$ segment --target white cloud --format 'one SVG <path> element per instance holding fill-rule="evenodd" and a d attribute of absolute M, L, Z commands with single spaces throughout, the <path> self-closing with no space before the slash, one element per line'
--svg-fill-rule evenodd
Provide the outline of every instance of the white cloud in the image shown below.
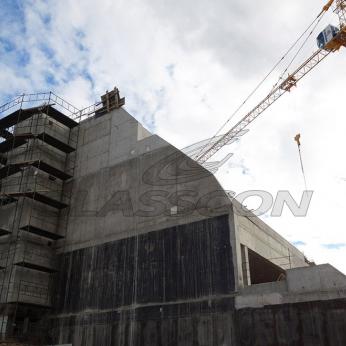
<path fill-rule="evenodd" d="M 193 1 L 121 1 L 101 0 L 96 4 L 90 0 L 79 2 L 69 0 L 53 1 L 33 0 L 22 2 L 24 27 L 14 21 L 10 24 L 4 20 L 0 28 L 3 36 L 10 37 L 16 46 L 16 51 L 7 53 L 6 66 L 1 66 L 0 84 L 3 98 L 13 93 L 51 89 L 79 107 L 94 103 L 104 91 L 117 85 L 126 99 L 126 108 L 138 119 L 180 148 L 214 134 L 221 125 L 296 38 L 316 16 L 324 2 L 292 0 L 288 2 L 239 0 Z M 278 190 L 289 190 L 298 200 L 304 187 L 297 150 L 293 138 L 297 132 L 302 132 L 302 151 L 308 186 L 315 192 L 307 218 L 295 218 L 286 212 L 281 218 L 266 218 L 266 222 L 290 240 L 305 242 L 304 252 L 319 263 L 329 262 L 346 272 L 346 265 L 343 254 L 344 249 L 330 250 L 321 244 L 346 243 L 346 233 L 343 227 L 344 196 L 346 191 L 346 183 L 336 177 L 346 177 L 346 163 L 343 159 L 345 143 L 344 131 L 346 123 L 343 113 L 342 103 L 346 72 L 344 68 L 344 51 L 330 56 L 289 95 L 285 96 L 250 126 L 250 132 L 229 148 L 235 154 L 217 176 L 225 188 L 239 192 L 251 189 L 267 190 L 275 195 Z M 12 57 L 24 48 L 30 55 L 30 60 L 18 68 Z M 237 118 L 257 102 L 270 88 L 276 80 L 270 79 L 259 94 L 244 109 Z M 314 36 L 296 63 L 301 62 L 315 47 Z M 335 17 L 328 15 L 321 24 L 320 29 L 330 21 L 335 22 Z M 50 77 L 54 76 L 54 86 L 50 85 Z M 243 171 L 244 167 L 249 169 L 246 175 Z"/>

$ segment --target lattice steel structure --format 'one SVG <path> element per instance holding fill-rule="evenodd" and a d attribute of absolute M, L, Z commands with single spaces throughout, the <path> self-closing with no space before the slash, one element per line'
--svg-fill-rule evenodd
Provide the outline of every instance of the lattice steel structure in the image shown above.
<path fill-rule="evenodd" d="M 282 82 L 276 87 L 260 102 L 251 110 L 236 124 L 226 133 L 216 141 L 212 141 L 207 145 L 193 158 L 201 164 L 203 164 L 224 146 L 234 139 L 242 131 L 268 108 L 282 96 L 296 86 L 298 82 L 310 72 L 332 52 L 339 50 L 342 46 L 346 47 L 346 0 L 337 0 L 335 3 L 335 8 L 334 12 L 338 15 L 340 24 L 339 33 L 324 47 L 315 52 L 301 65 Z M 328 7 L 323 8 L 326 12 L 334 1 L 330 1 Z"/>

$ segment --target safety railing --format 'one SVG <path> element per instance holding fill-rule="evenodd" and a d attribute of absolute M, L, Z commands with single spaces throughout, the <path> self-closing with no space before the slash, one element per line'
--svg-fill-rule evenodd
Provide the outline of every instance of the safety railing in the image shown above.
<path fill-rule="evenodd" d="M 14 246 L 9 249 L 0 252 L 0 264 L 3 268 L 6 264 L 5 261 L 8 258 L 12 258 L 11 262 L 16 263 L 29 263 L 47 268 L 53 269 L 57 269 L 57 260 L 54 253 L 52 249 L 48 250 L 48 249 L 44 251 L 37 248 L 30 248 L 29 243 L 25 243 L 25 239 L 23 239 L 21 243 Z"/>
<path fill-rule="evenodd" d="M 22 136 L 28 134 L 32 134 L 36 135 L 44 132 L 50 134 L 55 138 L 67 144 L 74 146 L 77 144 L 77 136 L 64 126 L 57 121 L 51 118 L 47 114 L 43 113 L 37 113 L 36 118 L 32 123 L 27 120 L 19 123 L 5 130 L 9 133 L 14 137 L 18 136 Z"/>
<path fill-rule="evenodd" d="M 76 118 L 77 120 L 78 118 L 78 122 L 85 120 L 95 115 L 97 112 L 103 108 L 103 104 L 102 102 L 98 102 L 85 108 L 81 110 L 80 111 Z"/>
<path fill-rule="evenodd" d="M 43 194 L 55 199 L 63 201 L 68 198 L 68 194 L 63 192 L 63 183 L 57 179 L 52 180 L 42 174 L 38 173 L 36 170 L 32 170 L 32 175 L 26 176 L 24 182 L 22 176 L 14 177 L 9 177 L 2 180 L 1 190 L 0 194 L 9 195 L 16 193 L 24 193 L 31 192 Z"/>
<path fill-rule="evenodd" d="M 294 266 L 294 256 L 283 256 L 281 257 L 265 258 L 266 261 L 270 262 L 274 265 L 284 270 L 292 269 Z M 242 261 L 242 265 L 243 269 L 246 269 L 250 264 L 250 262 L 248 261 Z"/>
<path fill-rule="evenodd" d="M 99 112 L 105 107 L 103 102 L 97 102 L 93 104 L 82 109 L 79 109 L 59 96 L 52 92 L 42 92 L 44 93 L 23 94 L 18 96 L 14 99 L 0 106 L 0 115 L 4 116 L 9 110 L 13 110 L 15 107 L 22 108 L 24 103 L 25 104 L 30 107 L 41 105 L 51 105 L 57 108 L 60 108 L 67 112 L 69 117 L 77 122 L 85 120 L 95 115 Z M 125 102 L 124 98 L 119 98 L 114 102 L 118 102 L 116 106 L 122 106 Z M 112 102 L 111 102 L 109 106 L 112 106 Z"/>
<path fill-rule="evenodd" d="M 9 110 L 19 105 L 21 107 L 24 103 L 30 106 L 34 106 L 41 102 L 45 102 L 47 104 L 55 105 L 62 108 L 69 113 L 69 116 L 74 117 L 79 114 L 80 110 L 71 104 L 52 92 L 45 92 L 41 93 L 25 94 L 20 95 L 13 100 L 6 103 L 0 107 L 0 114 L 3 114 Z"/>
<path fill-rule="evenodd" d="M 43 210 L 39 207 L 37 207 L 35 203 L 32 203 L 30 212 L 30 217 L 28 221 L 28 224 L 23 224 L 20 226 L 31 226 L 40 225 L 37 227 L 42 228 L 42 229 L 52 233 L 56 233 L 58 226 L 58 224 L 59 212 L 54 210 L 51 207 L 49 211 L 47 208 Z M 64 233 L 64 229 L 62 229 L 62 225 L 59 225 L 59 233 Z"/>
<path fill-rule="evenodd" d="M 40 305 L 50 305 L 50 293 L 49 286 L 40 285 L 40 284 L 23 280 L 16 281 L 12 280 L 11 282 L 4 285 L 0 285 L 0 291 L 5 293 L 1 299 L 1 303 L 5 303 L 14 301 L 25 302 L 33 302 L 40 303 Z M 3 288 L 7 290 L 3 292 Z"/>

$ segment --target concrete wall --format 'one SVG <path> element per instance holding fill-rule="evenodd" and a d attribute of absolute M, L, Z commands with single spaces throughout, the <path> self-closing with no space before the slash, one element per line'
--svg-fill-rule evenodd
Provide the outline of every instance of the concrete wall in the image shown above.
<path fill-rule="evenodd" d="M 346 299 L 338 299 L 336 300 L 305 302 L 290 304 L 268 306 L 261 308 L 249 308 L 236 311 L 235 324 L 235 328 L 237 332 L 237 345 L 242 346 L 276 346 L 280 345 L 325 346 L 342 346 L 346 344 L 346 330 L 345 326 L 346 312 Z"/>
<path fill-rule="evenodd" d="M 256 308 L 273 305 L 298 303 L 299 302 L 331 300 L 342 299 L 346 299 L 346 276 L 330 265 L 325 264 L 316 266 L 297 268 L 287 270 L 286 275 L 286 279 L 281 281 L 250 286 L 241 289 L 235 301 L 235 305 L 237 309 L 252 308 Z"/>
<path fill-rule="evenodd" d="M 72 343 L 76 345 L 231 345 L 236 344 L 234 340 L 234 298 L 243 281 L 242 268 L 241 245 L 248 247 L 283 267 L 284 263 L 274 260 L 290 255 L 293 267 L 305 265 L 304 256 L 290 244 L 255 217 L 245 217 L 234 213 L 231 201 L 212 174 L 157 136 L 151 134 L 123 109 L 118 109 L 99 117 L 88 119 L 80 124 L 75 175 L 73 180 L 66 185 L 64 189 L 72 192 L 71 208 L 66 216 L 67 229 L 66 238 L 58 242 L 57 250 L 60 254 L 61 265 L 57 282 L 56 301 L 56 313 L 51 316 L 52 327 L 50 333 L 53 343 Z"/>
<path fill-rule="evenodd" d="M 234 341 L 234 331 L 232 307 L 232 301 L 228 299 L 220 299 L 211 303 L 207 301 L 193 302 L 168 306 L 147 308 L 137 308 L 134 317 L 131 312 L 125 310 L 94 315 L 78 316 L 67 316 L 63 319 L 55 320 L 53 332 L 61 329 L 60 340 L 70 340 L 73 346 L 78 345 L 89 346 L 100 345 L 104 346 L 125 345 L 148 346 L 160 345 L 169 346 L 188 346 L 192 345 L 207 346 L 237 345 Z M 54 333 L 51 340 L 55 340 Z"/>
<path fill-rule="evenodd" d="M 151 134 L 122 108 L 99 117 L 88 119 L 80 124 L 75 175 L 73 180 L 64 188 L 72 190 L 72 198 L 68 215 L 66 238 L 58 242 L 57 250 L 60 254 L 61 265 L 57 282 L 56 303 L 56 314 L 51 318 L 53 343 L 72 343 L 76 345 L 108 345 L 114 344 L 125 345 L 131 340 L 140 345 L 153 345 L 155 340 L 170 340 L 171 344 L 187 345 L 190 341 L 197 345 L 210 345 L 209 341 L 215 339 L 215 344 L 229 343 L 231 339 L 231 316 L 233 309 L 233 296 L 237 287 L 233 263 L 237 255 L 233 252 L 234 234 L 234 222 L 231 202 L 213 175 L 159 137 Z M 221 318 L 221 313 L 228 311 L 228 317 Z"/>
<path fill-rule="evenodd" d="M 88 119 L 80 125 L 75 177 L 71 183 L 72 193 L 71 206 L 68 221 L 68 228 L 66 240 L 59 242 L 58 251 L 68 251 L 128 237 L 138 234 L 179 224 L 196 221 L 230 212 L 231 202 L 213 175 L 159 137 L 144 131 L 141 125 L 123 109 L 118 109 L 100 117 Z"/>
<path fill-rule="evenodd" d="M 293 293 L 294 292 L 300 293 L 305 292 L 318 291 L 322 292 L 326 290 L 335 289 L 346 289 L 346 276 L 329 264 L 322 265 L 314 266 L 307 268 L 297 268 L 287 271 L 287 280 L 288 290 Z"/>
<path fill-rule="evenodd" d="M 298 267 L 304 267 L 308 266 L 304 256 L 300 251 L 257 217 L 249 212 L 248 215 L 244 215 L 244 212 L 239 204 L 235 201 L 234 213 L 235 227 L 235 234 L 237 254 L 237 271 L 240 288 L 246 286 L 246 279 L 250 285 L 249 278 L 244 278 L 245 274 L 249 275 L 249 268 L 246 250 L 250 249 L 257 253 L 261 256 L 269 260 L 276 265 L 286 270 Z M 243 247 L 243 256 L 242 253 L 241 244 Z"/>
<path fill-rule="evenodd" d="M 233 269 L 232 250 L 229 236 L 230 232 L 228 215 L 211 219 L 173 227 L 62 254 L 60 273 L 57 289 L 56 315 L 52 320 L 52 334 L 54 343 L 72 343 L 78 345 L 157 345 L 160 339 L 164 345 L 218 345 L 231 343 L 233 300 L 235 286 Z"/>
<path fill-rule="evenodd" d="M 237 336 L 237 345 L 257 345 L 270 346 L 283 345 L 340 346 L 346 344 L 346 331 L 345 327 L 346 309 L 346 276 L 339 272 L 329 264 L 317 266 L 291 269 L 287 271 L 286 281 L 249 286 L 241 290 L 235 300 L 236 311 L 235 316 L 235 321 Z"/>

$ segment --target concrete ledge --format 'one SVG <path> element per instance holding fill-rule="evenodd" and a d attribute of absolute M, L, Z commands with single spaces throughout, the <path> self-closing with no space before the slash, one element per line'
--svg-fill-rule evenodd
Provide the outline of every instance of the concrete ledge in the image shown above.
<path fill-rule="evenodd" d="M 346 276 L 329 264 L 318 265 L 318 266 L 298 268 L 287 270 L 287 275 L 286 280 L 282 281 L 262 284 L 245 287 L 235 299 L 235 306 L 237 310 L 247 308 L 257 308 L 270 305 L 291 304 L 301 302 L 319 301 L 346 298 Z"/>
<path fill-rule="evenodd" d="M 341 288 L 346 288 L 346 276 L 329 264 L 320 265 L 311 267 L 295 268 L 287 271 L 287 286 L 289 292 L 302 292 L 321 291 L 330 289 Z"/>

